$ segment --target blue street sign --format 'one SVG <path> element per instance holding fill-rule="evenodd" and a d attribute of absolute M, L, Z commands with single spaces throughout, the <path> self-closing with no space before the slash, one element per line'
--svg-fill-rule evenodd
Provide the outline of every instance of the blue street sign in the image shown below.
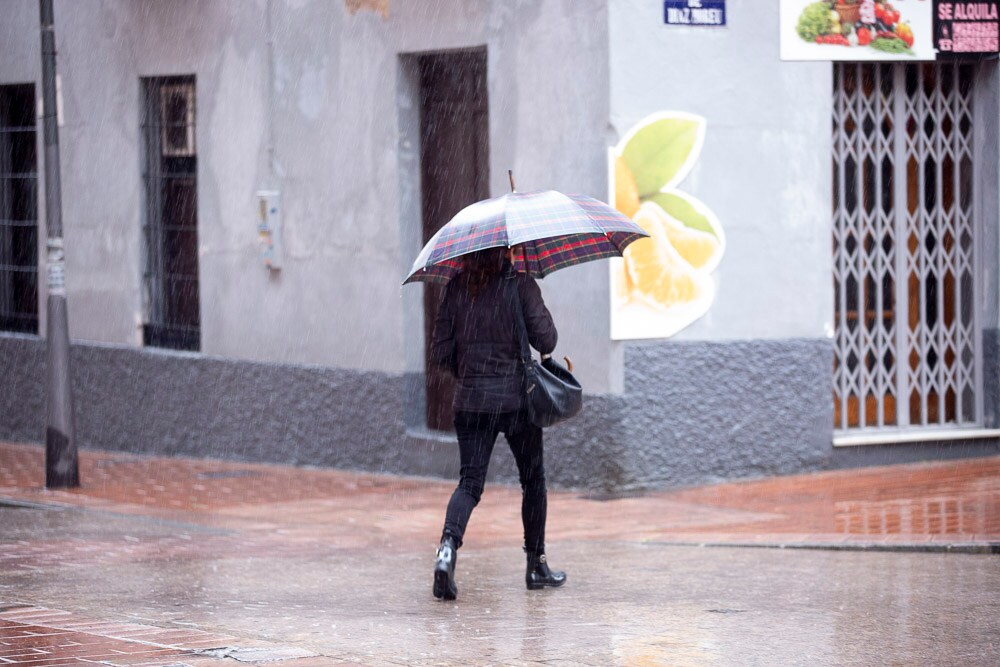
<path fill-rule="evenodd" d="M 726 26 L 725 0 L 664 0 L 664 22 L 669 25 L 696 26 Z"/>

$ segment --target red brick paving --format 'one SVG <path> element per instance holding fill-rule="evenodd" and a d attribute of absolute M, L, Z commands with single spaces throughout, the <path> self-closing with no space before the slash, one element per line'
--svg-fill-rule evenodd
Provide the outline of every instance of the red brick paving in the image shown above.
<path fill-rule="evenodd" d="M 26 539 L 0 540 L 0 567 L 5 571 L 80 567 L 173 558 L 210 559 L 229 553 L 244 556 L 319 556 L 373 545 L 402 550 L 429 549 L 439 533 L 442 514 L 454 482 L 221 461 L 147 457 L 96 451 L 80 452 L 82 488 L 53 491 L 43 489 L 43 448 L 0 443 L 0 500 L 65 506 L 177 521 L 177 530 L 147 534 L 60 538 L 29 535 Z M 806 546 L 924 546 L 951 545 L 972 548 L 1000 545 L 1000 457 L 839 471 L 653 493 L 602 502 L 568 491 L 550 493 L 549 541 L 629 541 Z M 268 647 L 266 643 L 196 630 L 102 621 L 48 608 L 0 606 L 0 667 L 11 664 L 33 667 L 92 667 L 96 663 L 142 667 L 180 663 L 194 667 L 225 667 L 237 663 L 197 651 L 221 646 Z M 520 533 L 519 490 L 490 485 L 466 536 L 467 543 L 512 543 Z M 281 667 L 319 667 L 347 663 L 333 656 L 282 660 Z"/>
<path fill-rule="evenodd" d="M 192 652 L 191 642 L 210 640 L 212 645 L 225 646 L 233 642 L 234 638 L 197 631 L 176 631 L 132 624 L 97 622 L 65 612 L 35 607 L 15 607 L 0 610 L 0 664 L 13 664 L 31 667 L 51 667 L 55 665 L 92 665 L 99 662 L 117 662 L 122 659 L 152 661 L 158 664 L 169 664 Z"/>
<path fill-rule="evenodd" d="M 233 647 L 273 650 L 275 645 L 192 629 L 167 629 L 141 624 L 97 621 L 68 612 L 37 607 L 14 605 L 0 608 L 0 665 L 22 665 L 26 667 L 92 667 L 96 664 L 144 667 L 183 664 L 193 667 L 230 667 L 239 663 L 199 653 L 207 649 Z M 281 660 L 281 667 L 324 667 L 355 664 L 324 655 Z"/>
<path fill-rule="evenodd" d="M 811 535 L 824 540 L 838 535 L 843 542 L 864 541 L 931 543 L 943 542 L 1000 542 L 1000 456 L 959 461 L 847 470 L 690 489 L 668 494 L 677 501 L 776 514 L 781 518 L 721 527 L 724 531 L 742 535 L 779 534 Z M 689 532 L 719 532 L 720 527 L 691 528 Z"/>
<path fill-rule="evenodd" d="M 176 551 L 216 550 L 227 541 L 237 541 L 243 554 L 258 550 L 291 552 L 381 544 L 423 544 L 437 533 L 453 483 L 382 475 L 193 459 L 148 457 L 84 450 L 80 456 L 82 488 L 50 492 L 43 488 L 43 449 L 39 446 L 0 444 L 0 498 L 61 504 L 182 520 L 221 530 L 239 530 L 238 536 L 193 540 L 188 534 L 109 545 L 85 541 L 69 545 L 83 559 L 149 558 Z M 1000 456 L 979 459 L 846 470 L 693 488 L 601 502 L 570 492 L 550 493 L 550 539 L 620 539 L 682 542 L 888 544 L 1000 544 Z M 509 508 L 516 505 L 519 490 L 491 485 L 487 490 L 470 533 L 488 539 L 519 533 L 519 516 Z M 41 565 L 65 558 L 44 543 L 30 542 L 0 556 Z M 372 526 L 366 533 L 350 529 L 361 520 Z M 271 539 L 279 527 L 282 539 Z M 294 517 L 286 508 L 295 503 Z"/>
<path fill-rule="evenodd" d="M 420 488 L 424 482 L 382 476 L 271 465 L 248 464 L 212 460 L 148 457 L 106 452 L 82 451 L 80 457 L 80 474 L 85 486 L 64 493 L 77 504 L 102 504 L 129 505 L 159 509 L 203 512 L 246 503 L 263 504 L 294 501 L 375 490 Z M 0 443 L 0 487 L 41 490 L 44 484 L 43 449 L 33 445 L 15 445 Z"/>

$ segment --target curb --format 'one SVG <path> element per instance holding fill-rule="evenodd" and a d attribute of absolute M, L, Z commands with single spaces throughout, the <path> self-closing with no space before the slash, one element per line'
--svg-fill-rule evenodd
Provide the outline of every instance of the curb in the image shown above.
<path fill-rule="evenodd" d="M 874 543 L 829 543 L 803 542 L 781 543 L 717 542 L 674 542 L 648 541 L 641 544 L 653 546 L 679 547 L 732 548 L 778 549 L 796 550 L 857 551 L 918 553 L 958 553 L 976 555 L 1000 555 L 1000 542 L 972 543 L 904 543 L 896 544 Z"/>

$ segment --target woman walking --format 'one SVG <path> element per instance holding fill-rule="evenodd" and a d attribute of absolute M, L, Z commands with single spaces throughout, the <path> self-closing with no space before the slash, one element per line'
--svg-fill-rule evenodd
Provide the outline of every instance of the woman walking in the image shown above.
<path fill-rule="evenodd" d="M 455 568 L 457 556 L 471 513 L 480 500 L 492 451 L 499 433 L 503 433 L 516 460 L 523 494 L 521 512 L 524 531 L 524 550 L 527 556 L 526 584 L 528 589 L 561 586 L 567 578 L 564 572 L 550 570 L 545 559 L 545 529 L 547 505 L 543 455 L 543 431 L 529 420 L 524 404 L 523 370 L 511 288 L 517 289 L 530 345 L 544 355 L 552 354 L 558 334 L 535 279 L 513 270 L 511 251 L 501 247 L 478 251 L 463 258 L 463 270 L 448 283 L 434 326 L 430 354 L 432 362 L 450 371 L 458 380 L 453 404 L 460 456 L 460 480 L 448 504 L 442 537 L 435 564 L 433 595 L 451 601 L 456 598 Z"/>

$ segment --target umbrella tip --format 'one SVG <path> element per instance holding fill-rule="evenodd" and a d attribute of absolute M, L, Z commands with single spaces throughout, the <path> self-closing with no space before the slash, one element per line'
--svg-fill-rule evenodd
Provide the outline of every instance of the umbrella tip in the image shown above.
<path fill-rule="evenodd" d="M 511 169 L 508 169 L 508 173 L 511 189 L 511 193 L 516 192 L 515 187 L 514 178 Z"/>

